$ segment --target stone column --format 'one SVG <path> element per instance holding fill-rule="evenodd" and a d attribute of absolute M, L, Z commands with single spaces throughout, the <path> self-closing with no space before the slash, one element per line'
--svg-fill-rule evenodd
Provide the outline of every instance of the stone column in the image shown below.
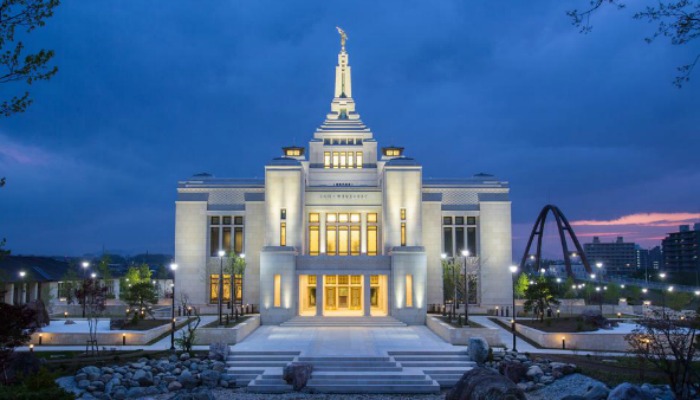
<path fill-rule="evenodd" d="M 11 284 L 5 284 L 5 288 L 6 292 L 5 297 L 5 303 L 9 304 L 13 304 L 14 302 L 14 298 L 15 294 L 14 291 L 15 287 L 14 283 L 9 283 Z"/>
<path fill-rule="evenodd" d="M 363 277 L 363 298 L 364 312 L 364 316 L 371 316 L 371 306 L 370 295 L 371 291 L 370 284 L 370 275 L 366 273 Z"/>
<path fill-rule="evenodd" d="M 30 285 L 29 301 L 32 301 L 38 299 L 38 289 L 39 285 L 38 282 L 32 282 Z"/>
<path fill-rule="evenodd" d="M 316 277 L 316 316 L 323 316 L 324 293 L 323 280 L 323 274 L 317 274 Z"/>

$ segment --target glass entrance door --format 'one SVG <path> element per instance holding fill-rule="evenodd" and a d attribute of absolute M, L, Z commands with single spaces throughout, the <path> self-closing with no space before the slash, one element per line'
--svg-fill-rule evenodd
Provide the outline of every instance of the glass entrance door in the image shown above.
<path fill-rule="evenodd" d="M 331 316 L 363 316 L 363 279 L 362 275 L 324 275 L 324 315 Z"/>

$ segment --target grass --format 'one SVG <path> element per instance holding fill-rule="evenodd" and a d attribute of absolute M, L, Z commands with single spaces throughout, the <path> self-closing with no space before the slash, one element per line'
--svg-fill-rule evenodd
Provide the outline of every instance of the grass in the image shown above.
<path fill-rule="evenodd" d="M 208 324 L 203 326 L 202 328 L 231 328 L 245 321 L 251 317 L 247 316 L 239 316 L 239 318 L 236 322 L 234 319 L 230 319 L 228 324 L 226 324 L 222 326 L 220 326 L 218 320 L 216 320 Z"/>
<path fill-rule="evenodd" d="M 581 317 L 564 317 L 560 318 L 546 318 L 543 323 L 537 320 L 525 319 L 519 319 L 517 323 L 536 329 L 546 332 L 567 332 L 571 333 L 576 332 L 582 332 L 595 331 L 599 329 L 595 325 L 586 323 Z"/>
<path fill-rule="evenodd" d="M 459 319 L 455 320 L 450 320 L 450 316 L 435 316 L 435 318 L 436 318 L 442 322 L 446 323 L 449 325 L 454 328 L 467 328 L 467 326 L 465 326 L 463 318 L 462 319 L 462 325 L 459 324 Z M 483 326 L 470 320 L 468 328 L 484 328 Z"/>

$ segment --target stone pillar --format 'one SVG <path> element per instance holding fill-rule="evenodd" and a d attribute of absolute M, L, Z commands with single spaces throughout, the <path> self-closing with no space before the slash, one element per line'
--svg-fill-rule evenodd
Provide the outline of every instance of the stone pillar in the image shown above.
<path fill-rule="evenodd" d="M 30 288 L 29 301 L 32 301 L 38 299 L 38 292 L 39 286 L 38 282 L 33 282 L 30 284 Z"/>
<path fill-rule="evenodd" d="M 14 291 L 15 287 L 14 283 L 9 283 L 11 284 L 5 284 L 5 288 L 6 292 L 5 297 L 5 303 L 9 304 L 13 304 L 14 302 L 14 298 L 15 294 Z"/>
<path fill-rule="evenodd" d="M 323 316 L 324 293 L 323 278 L 323 274 L 317 274 L 316 277 L 316 316 Z"/>
<path fill-rule="evenodd" d="M 364 316 L 371 316 L 371 306 L 370 295 L 371 291 L 370 282 L 370 275 L 366 273 L 363 277 L 363 296 Z"/>

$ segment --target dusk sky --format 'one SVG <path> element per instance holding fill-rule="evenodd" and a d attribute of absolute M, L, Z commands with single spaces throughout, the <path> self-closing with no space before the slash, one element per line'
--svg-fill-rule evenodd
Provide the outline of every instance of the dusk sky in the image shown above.
<path fill-rule="evenodd" d="M 265 162 L 281 154 L 282 145 L 306 144 L 330 108 L 339 43 L 336 25 L 346 30 L 357 110 L 381 145 L 400 145 L 424 166 L 424 177 L 466 177 L 485 171 L 511 183 L 514 259 L 519 259 L 536 216 L 546 203 L 556 204 L 573 223 L 583 243 L 598 233 L 606 242 L 619 235 L 650 248 L 680 224 L 700 222 L 700 68 L 681 90 L 672 85 L 678 66 L 691 62 L 700 51 L 700 41 L 677 47 L 662 38 L 648 45 L 643 39 L 654 32 L 655 25 L 632 19 L 633 12 L 645 2 L 635 2 L 623 11 L 608 6 L 592 17 L 593 32 L 582 35 L 565 14 L 569 8 L 585 8 L 590 1 L 409 1 L 201 2 L 89 1 L 65 0 L 45 26 L 26 37 L 30 47 L 53 48 L 59 72 L 52 80 L 30 86 L 35 102 L 26 113 L 0 119 L 0 175 L 8 178 L 0 193 L 0 234 L 14 254 L 79 255 L 107 250 L 132 254 L 146 251 L 173 253 L 176 181 L 204 171 L 219 177 L 263 177 Z M 25 90 L 24 86 L 2 85 L 2 97 Z M 546 254 L 560 254 L 553 242 Z"/>

